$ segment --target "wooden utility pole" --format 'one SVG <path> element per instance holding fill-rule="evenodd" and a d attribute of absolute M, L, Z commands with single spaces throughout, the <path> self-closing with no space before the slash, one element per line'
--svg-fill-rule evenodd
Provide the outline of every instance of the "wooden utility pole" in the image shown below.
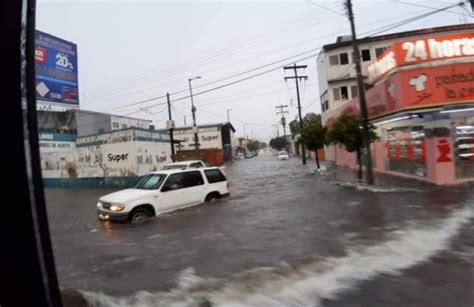
<path fill-rule="evenodd" d="M 170 96 L 168 92 L 167 94 L 167 103 L 168 109 L 169 119 L 167 123 L 167 128 L 169 129 L 169 133 L 171 146 L 172 161 L 174 162 L 175 151 L 174 144 L 174 137 L 173 133 L 174 125 L 174 121 L 172 120 L 171 105 L 170 100 Z"/>
<path fill-rule="evenodd" d="M 286 139 L 286 119 L 284 115 L 284 114 L 288 114 L 289 112 L 284 110 L 284 108 L 288 108 L 288 105 L 280 105 L 275 107 L 276 109 L 280 109 L 280 111 L 276 113 L 277 115 L 281 114 L 281 124 L 283 127 L 284 136 Z"/>
<path fill-rule="evenodd" d="M 363 159 L 365 163 L 366 169 L 366 183 L 370 185 L 374 183 L 372 162 L 370 144 L 371 144 L 370 135 L 367 107 L 366 102 L 364 82 L 361 68 L 360 59 L 360 52 L 356 35 L 355 25 L 352 4 L 352 0 L 346 0 L 346 4 L 348 16 L 350 23 L 352 35 L 352 44 L 354 56 L 354 60 L 356 71 L 357 77 L 358 93 L 362 123 L 363 145 L 364 145 L 363 154 Z"/>
<path fill-rule="evenodd" d="M 294 76 L 284 78 L 286 82 L 289 79 L 295 79 L 296 85 L 297 96 L 298 108 L 299 118 L 300 130 L 300 134 L 303 127 L 303 123 L 301 110 L 301 106 L 299 90 L 299 80 L 302 79 L 307 80 L 308 76 L 299 76 L 298 73 L 298 69 L 303 69 L 307 68 L 307 65 L 298 65 L 297 67 L 296 63 L 292 66 L 288 66 L 284 67 L 284 70 L 293 70 L 294 72 Z M 301 144 L 302 148 L 302 164 L 305 165 L 306 163 L 306 155 L 305 148 L 304 144 Z"/>

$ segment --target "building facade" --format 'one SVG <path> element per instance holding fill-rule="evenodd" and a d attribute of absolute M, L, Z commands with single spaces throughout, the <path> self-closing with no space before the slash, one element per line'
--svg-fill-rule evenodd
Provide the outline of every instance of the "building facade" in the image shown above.
<path fill-rule="evenodd" d="M 365 78 L 367 106 L 371 123 L 376 126 L 379 140 L 372 145 L 375 170 L 388 173 L 417 178 L 438 184 L 452 184 L 474 179 L 474 24 L 444 27 L 399 33 L 362 39 L 360 43 L 363 72 Z M 323 113 L 323 123 L 328 127 L 339 115 L 350 113 L 359 114 L 359 106 L 354 67 L 345 58 L 351 58 L 350 42 L 342 39 L 335 44 L 326 46 L 318 59 L 318 70 L 320 78 L 321 101 Z M 328 146 L 326 150 L 326 158 L 351 167 L 356 165 L 355 155 L 347 152 L 338 146 Z"/>
<path fill-rule="evenodd" d="M 227 122 L 224 123 L 210 124 L 198 126 L 199 149 L 218 149 L 223 150 L 224 156 L 224 161 L 231 161 L 234 155 L 233 146 L 233 142 L 235 130 L 231 123 Z M 195 139 L 193 127 L 179 127 L 174 129 L 174 137 L 182 142 L 175 148 L 178 150 L 191 150 L 195 149 Z"/>
<path fill-rule="evenodd" d="M 167 131 L 153 131 L 135 128 L 123 129 L 106 133 L 80 137 L 64 139 L 64 135 L 51 135 L 44 133 L 40 134 L 40 145 L 42 172 L 45 186 L 89 186 L 95 187 L 104 186 L 127 186 L 136 181 L 137 177 L 159 169 L 165 164 L 170 162 L 171 150 L 169 135 Z M 54 143 L 58 144 L 52 148 Z"/>

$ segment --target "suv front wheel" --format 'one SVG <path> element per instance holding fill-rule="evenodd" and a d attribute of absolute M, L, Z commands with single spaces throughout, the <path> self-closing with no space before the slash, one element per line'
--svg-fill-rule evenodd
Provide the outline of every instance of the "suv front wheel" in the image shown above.
<path fill-rule="evenodd" d="M 130 213 L 128 218 L 131 223 L 134 224 L 138 224 L 148 219 L 152 216 L 152 214 L 148 209 L 144 208 L 138 208 L 131 211 L 133 212 Z"/>

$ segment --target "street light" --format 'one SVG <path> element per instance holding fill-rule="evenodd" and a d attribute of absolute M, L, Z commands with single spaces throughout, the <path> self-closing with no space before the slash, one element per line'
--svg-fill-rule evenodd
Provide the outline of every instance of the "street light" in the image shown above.
<path fill-rule="evenodd" d="M 227 109 L 227 122 L 229 122 L 230 124 L 230 119 L 229 112 L 233 109 Z"/>
<path fill-rule="evenodd" d="M 191 112 L 192 110 L 193 123 L 193 127 L 195 143 L 195 149 L 196 151 L 199 150 L 199 146 L 198 131 L 196 121 L 196 114 L 195 116 L 196 109 L 194 105 L 192 89 L 191 82 L 192 80 L 199 79 L 202 77 L 200 76 L 196 76 L 196 77 L 188 79 L 189 88 L 192 107 Z"/>

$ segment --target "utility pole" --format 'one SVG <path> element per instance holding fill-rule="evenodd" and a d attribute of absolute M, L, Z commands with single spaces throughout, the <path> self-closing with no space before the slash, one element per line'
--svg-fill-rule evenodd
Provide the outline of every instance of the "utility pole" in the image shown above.
<path fill-rule="evenodd" d="M 186 116 L 184 116 L 184 126 L 186 127 L 187 126 L 186 121 Z"/>
<path fill-rule="evenodd" d="M 202 78 L 199 76 L 196 77 L 188 79 L 189 88 L 190 92 L 190 96 L 192 105 L 192 112 L 193 124 L 193 128 L 195 143 L 195 150 L 198 151 L 199 149 L 199 145 L 198 130 L 196 122 L 196 114 L 195 116 L 196 109 L 194 105 L 192 89 L 191 82 L 193 80 Z"/>
<path fill-rule="evenodd" d="M 247 123 L 245 123 L 243 124 L 244 132 L 244 136 L 247 140 L 248 142 L 248 136 L 246 134 L 246 127 Z"/>
<path fill-rule="evenodd" d="M 229 112 L 233 109 L 227 109 L 227 122 L 231 123 L 230 122 L 230 117 Z"/>
<path fill-rule="evenodd" d="M 270 126 L 275 127 L 276 127 L 277 137 L 277 138 L 281 137 L 279 135 L 279 124 L 278 123 Z"/>
<path fill-rule="evenodd" d="M 174 158 L 175 154 L 174 141 L 173 130 L 175 125 L 173 119 L 172 121 L 171 105 L 170 100 L 170 96 L 168 92 L 167 95 L 167 103 L 168 109 L 169 119 L 167 123 L 167 128 L 169 129 L 169 133 L 171 146 L 171 156 L 173 163 L 175 160 Z"/>
<path fill-rule="evenodd" d="M 363 143 L 364 147 L 363 152 L 363 158 L 365 163 L 366 169 L 366 183 L 371 185 L 374 183 L 372 163 L 370 144 L 371 143 L 368 116 L 365 93 L 364 82 L 361 68 L 360 59 L 360 52 L 357 40 L 355 26 L 354 17 L 351 0 L 346 0 L 346 4 L 348 16 L 350 23 L 352 35 L 352 45 L 353 49 L 355 66 L 357 75 L 357 82 L 358 88 L 360 109 L 362 121 Z"/>
<path fill-rule="evenodd" d="M 307 68 L 307 65 L 298 65 L 297 67 L 296 63 L 292 66 L 288 66 L 284 67 L 284 70 L 293 70 L 294 72 L 294 76 L 290 77 L 285 77 L 285 82 L 289 79 L 295 79 L 296 85 L 297 96 L 298 108 L 300 131 L 303 129 L 303 123 L 301 111 L 301 106 L 299 90 L 299 80 L 302 79 L 306 80 L 309 77 L 305 76 L 298 76 L 298 69 L 303 69 Z M 301 143 L 302 149 L 302 164 L 305 165 L 306 163 L 306 158 L 305 145 Z"/>
<path fill-rule="evenodd" d="M 289 113 L 288 111 L 284 111 L 284 108 L 288 108 L 288 105 L 280 105 L 275 107 L 276 109 L 280 109 L 280 111 L 276 113 L 277 115 L 281 114 L 282 115 L 281 120 L 281 125 L 283 126 L 284 136 L 286 139 L 286 117 L 285 119 L 284 114 L 288 114 Z"/>

